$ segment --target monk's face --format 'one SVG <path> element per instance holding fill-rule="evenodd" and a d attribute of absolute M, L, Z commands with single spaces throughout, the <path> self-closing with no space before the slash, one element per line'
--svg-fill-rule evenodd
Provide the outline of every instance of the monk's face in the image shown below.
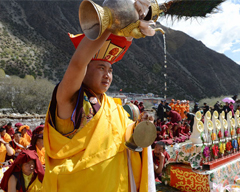
<path fill-rule="evenodd" d="M 26 128 L 25 128 L 21 131 L 22 135 L 23 135 L 27 132 Z"/>
<path fill-rule="evenodd" d="M 88 66 L 86 74 L 84 79 L 83 82 L 86 85 L 96 94 L 102 94 L 106 92 L 110 86 L 112 81 L 112 72 L 113 70 L 111 64 L 105 61 L 91 61 Z"/>
<path fill-rule="evenodd" d="M 164 149 L 163 145 L 156 145 L 154 149 L 154 152 L 155 156 L 159 157 L 160 154 L 164 152 Z"/>
<path fill-rule="evenodd" d="M 11 128 L 12 126 L 11 125 L 7 125 L 6 128 L 7 130 Z"/>
<path fill-rule="evenodd" d="M 3 130 L 1 133 L 1 135 L 3 138 L 6 133 L 6 130 Z"/>
<path fill-rule="evenodd" d="M 39 149 L 41 150 L 44 146 L 43 139 L 39 139 L 41 138 L 37 139 L 37 140 L 36 144 Z"/>
<path fill-rule="evenodd" d="M 27 161 L 29 162 L 23 163 L 22 167 L 22 171 L 25 175 L 29 175 L 34 172 L 35 168 L 35 162 L 36 161 L 32 160 Z"/>
<path fill-rule="evenodd" d="M 14 137 L 15 141 L 19 143 L 21 137 L 20 134 L 14 134 Z"/>

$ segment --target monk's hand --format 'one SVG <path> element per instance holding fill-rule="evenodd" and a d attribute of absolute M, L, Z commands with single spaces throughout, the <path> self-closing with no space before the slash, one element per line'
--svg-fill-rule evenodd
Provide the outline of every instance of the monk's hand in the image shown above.
<path fill-rule="evenodd" d="M 20 149 L 17 149 L 16 152 L 19 153 L 23 150 Z"/>
<path fill-rule="evenodd" d="M 139 18 L 140 20 L 145 18 L 149 10 L 149 6 L 151 5 L 150 0 L 136 0 L 134 4 L 135 8 L 137 11 L 139 15 Z"/>
<path fill-rule="evenodd" d="M 154 117 L 147 112 L 145 111 L 140 114 L 136 123 L 137 124 L 143 121 L 150 121 L 152 124 L 154 121 Z"/>
<path fill-rule="evenodd" d="M 158 157 L 159 157 L 160 164 L 161 163 L 165 162 L 164 161 L 165 156 L 164 155 L 161 151 Z"/>
<path fill-rule="evenodd" d="M 1 137 L 0 139 L 0 143 L 6 144 L 6 143 Z"/>

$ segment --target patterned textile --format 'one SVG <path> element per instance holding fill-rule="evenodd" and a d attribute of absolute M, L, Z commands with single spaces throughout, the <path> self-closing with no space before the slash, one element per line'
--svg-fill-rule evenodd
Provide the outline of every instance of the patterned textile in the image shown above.
<path fill-rule="evenodd" d="M 220 192 L 227 188 L 231 187 L 233 184 L 237 183 L 237 181 L 240 177 L 240 159 L 237 159 L 230 162 L 215 169 L 209 171 L 197 170 L 193 170 L 190 165 L 175 163 L 168 164 L 166 167 L 164 167 L 162 178 L 162 182 L 166 184 L 176 188 L 180 190 L 189 192 L 194 191 L 199 191 L 203 192 L 207 191 L 214 192 Z"/>
<path fill-rule="evenodd" d="M 167 152 L 169 153 L 170 157 L 170 158 L 166 164 L 180 162 L 186 164 L 190 164 L 192 168 L 197 169 L 201 166 L 203 158 L 201 152 L 201 145 L 192 144 L 191 141 L 188 141 L 183 143 L 167 146 Z"/>

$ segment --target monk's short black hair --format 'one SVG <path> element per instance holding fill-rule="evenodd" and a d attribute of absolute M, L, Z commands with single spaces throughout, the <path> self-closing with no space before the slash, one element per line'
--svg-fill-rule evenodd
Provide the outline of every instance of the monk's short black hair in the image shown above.
<path fill-rule="evenodd" d="M 157 131 L 161 131 L 161 127 L 157 126 L 156 129 Z"/>
<path fill-rule="evenodd" d="M 22 135 L 21 132 L 17 131 L 15 131 L 14 135 L 17 134 Z"/>
<path fill-rule="evenodd" d="M 12 123 L 10 122 L 6 125 L 8 126 L 12 126 Z"/>
<path fill-rule="evenodd" d="M 161 141 L 159 141 L 155 143 L 155 147 L 156 145 L 163 146 L 164 151 L 165 149 L 166 144 L 163 142 Z"/>

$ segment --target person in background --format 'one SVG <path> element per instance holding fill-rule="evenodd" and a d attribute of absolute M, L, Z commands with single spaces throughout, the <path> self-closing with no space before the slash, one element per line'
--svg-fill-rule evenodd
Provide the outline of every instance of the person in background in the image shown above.
<path fill-rule="evenodd" d="M 221 111 L 220 105 L 219 101 L 217 101 L 214 106 L 214 109 L 213 110 L 218 112 L 220 115 Z"/>
<path fill-rule="evenodd" d="M 176 104 L 174 106 L 174 111 L 175 111 L 180 114 L 180 100 L 177 100 Z"/>
<path fill-rule="evenodd" d="M 189 124 L 187 123 L 185 123 L 185 127 L 184 132 L 188 137 L 189 139 L 191 135 L 191 129 Z"/>
<path fill-rule="evenodd" d="M 161 129 L 162 131 L 161 127 L 157 126 L 156 128 L 157 134 L 157 136 L 153 144 L 151 146 L 153 150 L 155 146 L 155 143 L 161 140 L 162 138 L 161 133 Z"/>
<path fill-rule="evenodd" d="M 44 175 L 44 170 L 42 165 L 41 164 L 35 151 L 27 150 L 25 150 L 20 153 L 16 159 L 6 172 L 5 172 L 1 182 L 1 187 L 4 191 L 13 192 L 40 192 L 42 189 L 42 183 Z"/>
<path fill-rule="evenodd" d="M 161 121 L 161 123 L 164 119 L 164 108 L 166 101 L 165 100 L 161 100 L 161 102 L 158 106 L 157 113 L 158 119 L 162 120 Z"/>
<path fill-rule="evenodd" d="M 15 128 L 16 126 L 15 132 L 19 132 L 19 129 L 22 125 L 23 127 L 23 124 L 19 122 L 15 124 Z"/>
<path fill-rule="evenodd" d="M 182 100 L 180 104 L 179 113 L 182 119 L 186 118 L 185 117 L 184 111 L 186 110 L 185 104 L 185 100 Z"/>
<path fill-rule="evenodd" d="M 232 113 L 232 117 L 234 117 L 234 107 L 232 102 L 230 102 L 229 106 L 230 110 Z"/>
<path fill-rule="evenodd" d="M 22 134 L 19 132 L 15 132 L 14 135 L 14 139 L 11 141 L 10 142 L 11 147 L 15 150 L 15 154 L 14 158 L 13 155 L 11 158 L 15 159 L 19 154 L 21 151 L 28 148 L 30 144 L 27 140 L 21 137 Z"/>
<path fill-rule="evenodd" d="M 153 159 L 154 167 L 155 179 L 157 182 L 161 181 L 162 171 L 164 166 L 170 157 L 165 148 L 165 143 L 160 141 L 159 141 L 155 143 L 155 146 L 153 152 Z"/>
<path fill-rule="evenodd" d="M 230 110 L 231 112 L 230 106 L 229 108 L 229 103 L 227 101 L 223 107 L 223 111 L 225 112 L 225 117 L 227 120 L 227 115 Z"/>
<path fill-rule="evenodd" d="M 189 112 L 190 110 L 189 100 L 186 101 L 186 105 L 185 108 L 186 106 L 186 111 Z"/>
<path fill-rule="evenodd" d="M 168 145 L 170 145 L 174 143 L 175 141 L 173 135 L 173 124 L 170 122 L 168 122 L 168 123 L 162 126 L 162 134 L 160 134 L 164 137 L 163 138 L 161 141 Z M 166 129 L 165 127 L 166 125 Z"/>
<path fill-rule="evenodd" d="M 237 105 L 236 110 L 239 110 L 240 112 L 240 105 Z"/>
<path fill-rule="evenodd" d="M 140 102 L 138 106 L 140 113 L 142 113 L 143 112 L 145 107 L 144 108 L 143 102 Z"/>
<path fill-rule="evenodd" d="M 209 112 L 209 107 L 206 102 L 205 104 L 204 102 L 203 111 L 203 115 L 205 115 L 208 110 Z"/>
<path fill-rule="evenodd" d="M 169 118 L 170 118 L 170 122 L 173 123 L 175 123 L 181 121 L 182 119 L 179 113 L 175 111 L 172 111 L 170 107 L 169 106 L 166 110 L 166 113 Z"/>
<path fill-rule="evenodd" d="M 174 123 L 173 128 L 173 132 L 174 140 L 177 142 L 183 142 L 188 139 L 188 137 L 185 133 L 184 131 L 185 127 L 183 127 L 181 122 L 177 122 L 179 123 Z"/>
<path fill-rule="evenodd" d="M 21 132 L 23 138 L 25 139 L 30 143 L 31 142 L 31 138 L 27 132 L 28 129 L 29 131 L 30 127 L 28 125 L 24 125 L 19 128 L 19 132 Z"/>
<path fill-rule="evenodd" d="M 2 166 L 2 163 L 5 162 L 7 156 L 13 156 L 15 152 L 13 148 L 12 148 L 8 142 L 5 142 L 1 137 L 0 140 L 0 166 Z"/>
<path fill-rule="evenodd" d="M 193 129 L 194 121 L 195 114 L 191 113 L 189 113 L 186 111 L 184 112 L 186 116 L 186 120 L 187 122 L 190 126 L 190 130 L 192 133 Z"/>
<path fill-rule="evenodd" d="M 173 99 L 171 99 L 171 103 L 170 101 L 169 106 L 170 106 L 172 110 L 176 110 L 174 108 L 175 104 L 175 100 Z"/>
<path fill-rule="evenodd" d="M 200 110 L 198 103 L 196 102 L 194 106 L 193 113 L 195 113 Z"/>
<path fill-rule="evenodd" d="M 7 133 L 6 134 L 6 129 L 2 127 L 1 126 L 0 131 L 1 137 L 4 141 L 8 143 L 12 140 L 10 135 Z"/>
<path fill-rule="evenodd" d="M 135 106 L 136 104 L 137 108 L 139 104 L 137 100 L 135 100 L 134 103 Z"/>
<path fill-rule="evenodd" d="M 43 130 L 44 126 L 43 126 L 39 125 L 41 126 L 36 127 L 34 131 L 33 132 L 31 142 L 31 146 L 27 149 L 32 150 L 33 150 L 37 152 L 39 159 L 42 165 L 45 165 L 45 150 L 43 140 Z"/>
<path fill-rule="evenodd" d="M 5 127 L 6 131 L 11 137 L 13 140 L 14 130 L 12 127 L 12 123 L 10 121 Z"/>

